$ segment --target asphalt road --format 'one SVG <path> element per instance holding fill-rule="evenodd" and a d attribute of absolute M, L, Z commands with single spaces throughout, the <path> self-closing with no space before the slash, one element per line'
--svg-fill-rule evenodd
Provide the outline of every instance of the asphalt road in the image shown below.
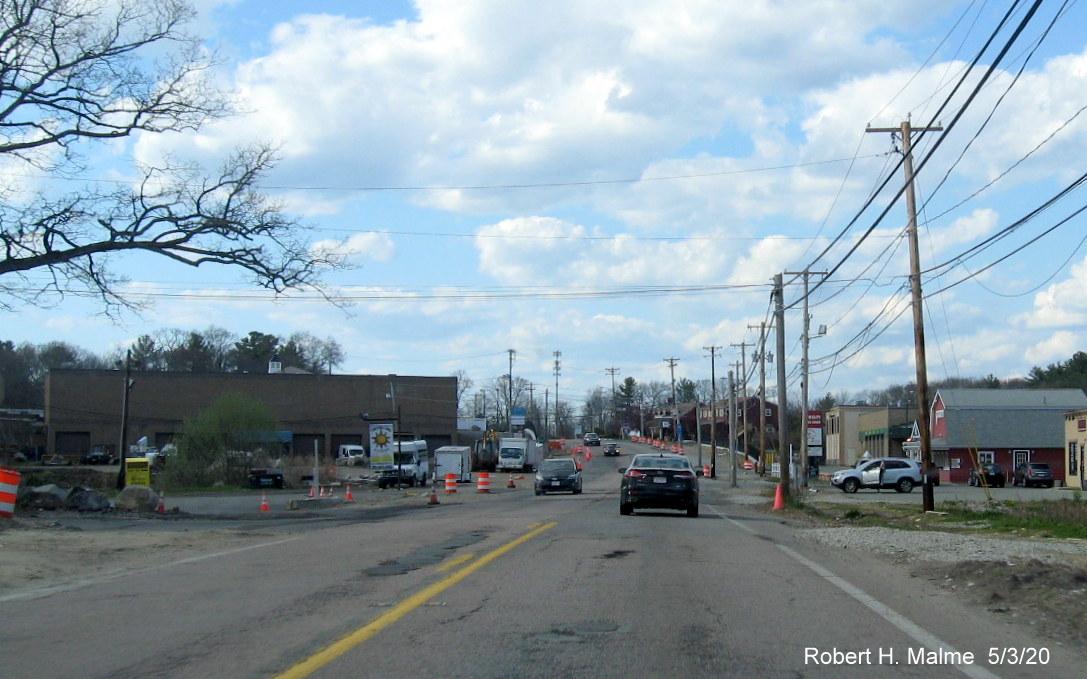
<path fill-rule="evenodd" d="M 375 502 L 293 513 L 278 509 L 241 518 L 252 526 L 245 544 L 136 571 L 121 578 L 106 572 L 69 588 L 7 601 L 0 647 L 4 677 L 140 678 L 463 677 L 473 679 L 591 677 L 972 677 L 976 679 L 1083 676 L 1083 658 L 964 607 L 900 567 L 865 553 L 843 553 L 801 537 L 798 528 L 755 506 L 724 478 L 703 481 L 702 514 L 697 520 L 669 510 L 619 516 L 616 469 L 626 458 L 595 457 L 587 466 L 584 494 L 533 496 L 528 479 L 485 496 L 468 487 L 429 506 L 425 494 L 400 494 Z M 1013 665 L 1006 649 L 1044 649 L 1046 665 Z M 974 653 L 971 663 L 932 666 L 938 648 L 944 655 Z M 1002 656 L 1003 664 L 989 663 L 990 648 Z"/>

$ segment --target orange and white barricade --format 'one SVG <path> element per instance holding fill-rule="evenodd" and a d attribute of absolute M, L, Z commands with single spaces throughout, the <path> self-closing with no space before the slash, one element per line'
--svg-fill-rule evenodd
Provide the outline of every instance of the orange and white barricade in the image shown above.
<path fill-rule="evenodd" d="M 457 493 L 457 488 L 456 473 L 447 473 L 444 478 L 444 492 L 447 494 Z"/>
<path fill-rule="evenodd" d="M 488 472 L 479 472 L 477 480 L 477 493 L 490 493 L 490 477 Z"/>
<path fill-rule="evenodd" d="M 9 519 L 13 518 L 21 476 L 20 472 L 13 468 L 9 467 L 0 467 L 0 518 L 5 518 Z"/>

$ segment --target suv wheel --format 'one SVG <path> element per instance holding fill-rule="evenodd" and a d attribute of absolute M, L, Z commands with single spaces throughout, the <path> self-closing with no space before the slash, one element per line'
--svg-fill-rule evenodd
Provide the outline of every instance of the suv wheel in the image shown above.
<path fill-rule="evenodd" d="M 631 504 L 627 503 L 620 503 L 620 514 L 626 516 L 632 514 L 633 508 Z"/>
<path fill-rule="evenodd" d="M 900 479 L 896 485 L 896 491 L 900 493 L 909 493 L 913 490 L 914 486 L 914 482 L 910 477 L 905 477 Z"/>
<path fill-rule="evenodd" d="M 858 480 L 854 478 L 846 478 L 842 483 L 842 488 L 843 492 L 848 493 L 856 493 L 858 490 L 860 485 Z"/>

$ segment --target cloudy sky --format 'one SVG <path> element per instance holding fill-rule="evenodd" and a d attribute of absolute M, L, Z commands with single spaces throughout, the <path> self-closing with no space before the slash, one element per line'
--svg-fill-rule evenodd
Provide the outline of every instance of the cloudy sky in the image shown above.
<path fill-rule="evenodd" d="M 942 126 L 943 133 L 913 134 L 930 377 L 1018 376 L 1083 349 L 1087 271 L 1080 177 L 1087 169 L 1087 6 L 1049 1 L 1030 16 L 1031 3 L 933 0 L 734 0 L 372 1 L 201 0 L 195 30 L 224 57 L 217 81 L 239 97 L 241 113 L 189 136 L 138 136 L 103 152 L 148 163 L 171 153 L 208 164 L 239 142 L 262 140 L 280 145 L 281 161 L 264 187 L 309 226 L 311 240 L 348 252 L 354 267 L 327 280 L 349 305 L 341 309 L 304 294 L 268 302 L 231 271 L 126 262 L 133 292 L 154 303 L 145 314 L 113 322 L 88 303 L 70 298 L 47 310 L 21 308 L 5 322 L 4 339 L 37 342 L 63 340 L 103 353 L 159 328 L 254 330 L 286 336 L 298 330 L 338 340 L 348 354 L 343 372 L 445 375 L 463 369 L 480 389 L 508 370 L 508 348 L 517 351 L 513 372 L 554 393 L 553 353 L 562 351 L 561 397 L 580 401 L 592 386 L 611 387 L 606 368 L 618 368 L 617 379 L 669 380 L 666 358 L 678 358 L 674 376 L 706 380 L 711 372 L 707 346 L 716 346 L 719 378 L 758 340 L 757 326 L 769 318 L 774 274 L 810 270 L 812 335 L 812 394 L 853 394 L 913 380 L 913 329 L 909 312 L 901 140 L 869 128 Z M 799 389 L 802 278 L 786 273 L 786 355 L 790 394 Z M 1063 199 L 1035 213 L 1069 186 Z"/>

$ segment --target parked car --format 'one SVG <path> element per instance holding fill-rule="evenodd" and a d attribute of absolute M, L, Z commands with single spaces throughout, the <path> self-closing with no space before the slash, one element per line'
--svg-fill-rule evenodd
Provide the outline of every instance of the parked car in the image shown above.
<path fill-rule="evenodd" d="M 80 460 L 80 464 L 89 465 L 112 464 L 116 461 L 112 455 L 106 451 L 101 449 L 96 449 L 88 452 L 81 456 Z"/>
<path fill-rule="evenodd" d="M 67 466 L 71 465 L 71 461 L 64 457 L 58 454 L 54 454 L 43 460 L 42 464 L 46 466 Z"/>
<path fill-rule="evenodd" d="M 996 464 L 984 464 L 979 467 L 971 468 L 968 479 L 968 485 L 973 486 L 979 486 L 983 484 L 989 487 L 1004 487 L 1006 483 L 1006 477 L 1000 465 Z"/>
<path fill-rule="evenodd" d="M 549 458 L 543 460 L 539 463 L 535 477 L 535 494 L 539 495 L 557 491 L 568 491 L 579 495 L 582 491 L 582 478 L 580 469 L 572 458 Z"/>
<path fill-rule="evenodd" d="M 922 484 L 923 476 L 920 464 L 916 461 L 906 458 L 888 457 L 890 458 L 876 458 L 859 463 L 855 468 L 836 471 L 831 477 L 831 484 L 847 493 L 855 493 L 861 488 L 893 489 L 901 493 L 910 493 L 915 486 Z"/>
<path fill-rule="evenodd" d="M 1030 462 L 1026 463 L 1022 463 L 1015 468 L 1013 475 L 1013 485 L 1026 487 L 1035 486 L 1044 486 L 1050 488 L 1054 487 L 1055 481 L 1054 476 L 1048 463 Z"/>
<path fill-rule="evenodd" d="M 635 509 L 650 508 L 661 508 L 686 510 L 688 517 L 697 517 L 699 513 L 699 491 L 698 474 L 684 455 L 660 453 L 635 455 L 627 468 L 618 470 L 623 474 L 620 490 L 620 515 L 631 515 Z"/>
<path fill-rule="evenodd" d="M 620 456 L 621 450 L 617 443 L 607 443 L 603 448 L 603 456 Z"/>

